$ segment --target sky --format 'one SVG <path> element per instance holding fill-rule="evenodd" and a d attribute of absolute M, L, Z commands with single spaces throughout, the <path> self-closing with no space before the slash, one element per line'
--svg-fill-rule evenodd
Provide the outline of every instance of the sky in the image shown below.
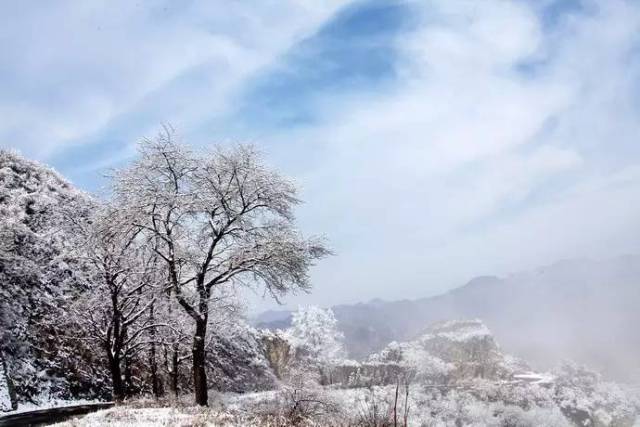
<path fill-rule="evenodd" d="M 617 0 L 417 0 L 281 0 L 231 1 L 112 1 L 2 2 L 0 17 L 0 145 L 52 166 L 82 189 L 97 193 L 104 185 L 105 171 L 122 166 L 134 157 L 138 140 L 157 134 L 162 123 L 169 123 L 195 147 L 248 141 L 265 153 L 267 163 L 297 181 L 304 204 L 297 209 L 299 229 L 308 235 L 325 235 L 335 253 L 312 269 L 313 293 L 284 299 L 288 307 L 310 303 L 326 305 L 381 299 L 392 300 L 430 296 L 458 286 L 477 275 L 505 275 L 571 257 L 605 258 L 640 250 L 640 2 Z M 275 303 L 255 297 L 256 309 L 275 307 Z"/>

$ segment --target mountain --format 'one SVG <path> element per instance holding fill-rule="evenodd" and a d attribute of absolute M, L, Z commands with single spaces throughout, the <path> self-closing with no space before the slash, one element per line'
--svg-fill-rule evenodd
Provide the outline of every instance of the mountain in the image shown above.
<path fill-rule="evenodd" d="M 424 325 L 436 322 L 457 319 L 479 318 L 492 330 L 505 351 L 527 360 L 536 368 L 547 369 L 567 358 L 599 370 L 608 377 L 623 380 L 640 380 L 640 337 L 635 328 L 640 322 L 640 256 L 629 255 L 598 261 L 584 259 L 563 261 L 532 271 L 515 274 L 503 278 L 487 276 L 475 278 L 463 286 L 441 295 L 424 299 L 335 306 L 333 310 L 344 335 L 350 356 L 359 359 L 382 349 L 392 340 L 407 341 L 422 334 Z M 262 327 L 282 327 L 287 323 L 281 319 L 273 324 L 262 323 Z"/>

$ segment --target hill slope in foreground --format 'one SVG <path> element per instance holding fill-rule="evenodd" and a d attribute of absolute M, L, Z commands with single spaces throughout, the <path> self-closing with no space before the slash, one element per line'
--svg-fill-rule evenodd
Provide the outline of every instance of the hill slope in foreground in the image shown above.
<path fill-rule="evenodd" d="M 334 306 L 333 309 L 351 357 L 361 359 L 372 352 L 380 350 L 392 340 L 411 340 L 423 332 L 424 325 L 452 319 L 479 318 L 491 329 L 505 351 L 527 360 L 536 368 L 547 369 L 565 359 L 588 365 L 610 378 L 627 381 L 640 381 L 640 336 L 633 326 L 640 323 L 640 256 L 624 256 L 602 261 L 582 260 L 563 261 L 534 271 L 517 274 L 504 278 L 492 277 L 475 278 L 465 285 L 442 295 L 410 301 L 385 302 L 378 300 L 363 304 Z M 268 312 L 257 319 L 258 326 L 272 328 L 286 327 L 290 320 L 289 312 Z"/>

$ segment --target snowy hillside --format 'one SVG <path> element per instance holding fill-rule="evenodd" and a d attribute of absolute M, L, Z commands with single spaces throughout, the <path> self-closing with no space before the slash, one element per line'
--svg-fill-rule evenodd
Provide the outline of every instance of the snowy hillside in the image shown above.
<path fill-rule="evenodd" d="M 74 274 L 82 268 L 77 260 L 68 256 L 67 251 L 73 240 L 65 227 L 70 214 L 76 222 L 85 220 L 92 202 L 88 196 L 77 190 L 55 172 L 42 165 L 25 159 L 15 153 L 0 151 L 0 279 L 2 283 L 0 290 L 0 352 L 4 356 L 8 374 L 12 379 L 18 399 L 37 400 L 39 395 L 69 395 L 72 381 L 78 392 L 90 388 L 86 381 L 95 382 L 95 378 L 85 377 L 72 367 L 77 358 L 77 350 L 73 351 L 64 343 L 53 338 L 64 331 L 52 319 L 60 319 L 65 300 L 83 289 Z"/>

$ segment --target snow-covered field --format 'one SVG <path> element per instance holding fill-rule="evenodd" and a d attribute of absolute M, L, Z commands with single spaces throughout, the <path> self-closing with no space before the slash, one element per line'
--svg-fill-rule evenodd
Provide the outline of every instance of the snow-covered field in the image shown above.
<path fill-rule="evenodd" d="M 120 426 L 283 426 L 296 424 L 306 426 L 371 426 L 394 425 L 394 419 L 401 425 L 416 426 L 432 427 L 465 426 L 538 426 L 555 427 L 581 425 L 578 421 L 581 410 L 595 413 L 596 426 L 634 426 L 638 402 L 622 396 L 617 388 L 603 388 L 597 393 L 589 395 L 535 384 L 510 384 L 485 381 L 476 381 L 453 389 L 415 385 L 398 389 L 397 400 L 395 386 L 348 389 L 315 388 L 302 390 L 286 389 L 280 391 L 240 394 L 221 394 L 214 397 L 211 408 L 206 409 L 178 404 L 170 407 L 151 401 L 140 401 L 98 412 L 57 425 L 68 427 L 84 427 L 101 425 Z M 575 417 L 571 419 L 569 407 L 577 409 Z"/>

